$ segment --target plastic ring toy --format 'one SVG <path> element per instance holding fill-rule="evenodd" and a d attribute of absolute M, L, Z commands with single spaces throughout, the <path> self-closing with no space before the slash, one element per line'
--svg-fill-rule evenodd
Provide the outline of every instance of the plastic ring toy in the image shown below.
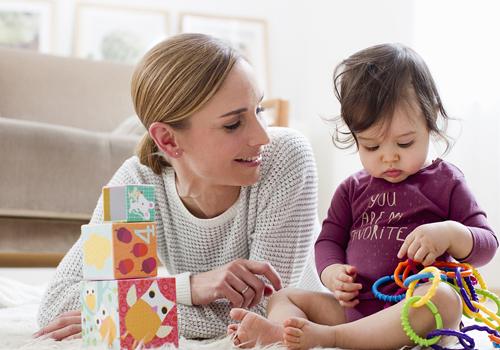
<path fill-rule="evenodd" d="M 457 338 L 463 347 L 461 350 L 475 350 L 475 342 L 473 338 L 464 333 L 449 329 L 437 329 L 426 334 L 428 339 L 437 336 L 453 336 Z M 437 344 L 432 345 L 433 350 L 446 350 L 447 348 L 442 347 Z"/>
<path fill-rule="evenodd" d="M 393 303 L 398 302 L 404 299 L 405 298 L 405 294 L 397 295 L 390 295 L 384 294 L 378 291 L 378 288 L 382 285 L 389 282 L 394 281 L 394 276 L 384 276 L 386 277 L 379 278 L 372 286 L 372 292 L 376 298 L 386 302 L 390 302 Z"/>
<path fill-rule="evenodd" d="M 409 277 L 404 280 L 404 285 L 407 289 L 409 285 L 409 284 L 414 281 L 426 278 L 431 278 L 435 276 L 432 273 L 428 272 L 426 273 L 420 273 Z M 440 276 L 442 281 L 446 282 L 447 279 L 446 279 L 445 275 L 441 274 Z M 419 285 L 418 283 L 417 286 Z"/>
<path fill-rule="evenodd" d="M 466 285 L 468 289 L 468 291 L 471 296 L 472 300 L 477 301 L 478 301 L 478 297 L 475 289 L 472 282 L 470 277 L 465 277 L 467 278 L 464 278 Z"/>
<path fill-rule="evenodd" d="M 499 332 L 495 330 L 485 326 L 475 325 L 471 325 L 469 326 L 463 327 L 461 331 L 465 333 L 475 330 L 478 331 L 483 331 L 488 333 L 489 334 L 496 335 L 494 336 L 500 337 L 500 336 Z"/>
<path fill-rule="evenodd" d="M 497 325 L 494 325 L 492 321 L 491 321 L 479 312 L 474 313 L 467 309 L 468 308 L 463 308 L 463 309 L 468 317 L 473 318 L 477 321 L 485 323 L 485 324 L 494 329 L 497 329 L 500 325 L 500 317 L 480 303 L 473 301 L 471 301 L 472 305 L 485 313 L 489 316 L 495 321 L 496 321 Z"/>
<path fill-rule="evenodd" d="M 460 330 L 465 333 L 475 330 L 478 331 L 483 331 L 489 333 L 487 334 L 492 334 L 498 337 L 500 337 L 500 334 L 495 330 L 485 326 L 476 325 L 472 325 L 464 327 Z"/>
<path fill-rule="evenodd" d="M 441 336 L 436 336 L 430 339 L 426 339 L 418 336 L 412 328 L 409 322 L 408 315 L 409 307 L 413 304 L 420 301 L 424 298 L 420 296 L 412 296 L 404 302 L 403 309 L 401 315 L 401 321 L 403 329 L 409 338 L 415 343 L 421 346 L 428 347 L 438 342 Z M 434 316 L 436 324 L 436 328 L 438 329 L 442 328 L 443 324 L 442 319 L 435 304 L 428 300 L 425 304 Z"/>
<path fill-rule="evenodd" d="M 400 277 L 402 274 L 403 281 L 409 275 L 410 269 L 410 264 L 408 260 L 406 260 L 406 261 L 398 263 L 398 264 L 394 272 L 393 277 L 396 284 L 401 288 L 405 288 L 403 284 L 403 282 Z M 401 271 L 404 267 L 404 271 L 401 275 Z"/>
<path fill-rule="evenodd" d="M 500 345 L 500 337 L 497 336 L 493 334 L 491 334 L 490 333 L 489 338 L 492 342 Z"/>
<path fill-rule="evenodd" d="M 479 312 L 478 308 L 474 307 L 468 294 L 463 285 L 462 280 L 461 272 L 459 267 L 458 266 L 455 270 L 457 286 L 459 287 L 460 293 L 465 304 L 469 309 L 471 311 L 475 313 Z"/>
<path fill-rule="evenodd" d="M 471 267 L 473 272 L 473 275 L 477 280 L 482 290 L 488 290 L 488 288 L 481 274 L 476 269 Z M 487 299 L 484 297 L 479 300 L 481 302 L 483 302 Z"/>
<path fill-rule="evenodd" d="M 434 277 L 431 286 L 425 295 L 419 300 L 412 305 L 413 307 L 417 308 L 422 306 L 428 302 L 433 297 L 436 292 L 437 287 L 441 280 L 440 276 L 441 274 L 439 269 L 432 266 L 430 266 L 423 269 L 420 273 L 431 272 Z M 409 286 L 406 294 L 406 298 L 408 299 L 413 296 L 413 292 L 418 281 L 412 281 Z"/>
<path fill-rule="evenodd" d="M 487 298 L 491 300 L 496 304 L 497 310 L 497 315 L 500 315 L 500 298 L 496 295 L 493 293 L 486 290 L 480 289 L 475 289 L 475 291 L 478 295 L 479 294 L 485 299 Z"/>

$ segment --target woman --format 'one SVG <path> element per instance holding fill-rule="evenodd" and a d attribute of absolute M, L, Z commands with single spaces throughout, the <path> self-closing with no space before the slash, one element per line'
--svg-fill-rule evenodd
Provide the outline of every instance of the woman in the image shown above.
<path fill-rule="evenodd" d="M 183 34 L 172 37 L 152 48 L 138 65 L 132 79 L 132 96 L 136 112 L 148 131 L 139 145 L 138 154 L 123 163 L 108 184 L 154 184 L 156 193 L 156 220 L 158 232 L 158 256 L 169 272 L 176 276 L 180 335 L 189 338 L 211 338 L 224 335 L 230 322 L 229 311 L 234 306 L 247 308 L 264 315 L 266 298 L 274 289 L 297 285 L 303 276 L 310 279 L 309 287 L 317 288 L 313 266 L 306 262 L 312 243 L 318 230 L 316 213 L 317 181 L 314 159 L 310 146 L 300 134 L 287 129 L 265 128 L 260 104 L 263 94 L 248 63 L 225 43 L 203 34 Z M 63 259 L 43 299 L 39 314 L 39 322 L 42 327 L 34 336 L 47 335 L 57 340 L 77 336 L 80 331 L 79 296 L 82 278 L 82 248 L 79 239 Z M 102 199 L 99 199 L 90 223 L 102 223 Z"/>

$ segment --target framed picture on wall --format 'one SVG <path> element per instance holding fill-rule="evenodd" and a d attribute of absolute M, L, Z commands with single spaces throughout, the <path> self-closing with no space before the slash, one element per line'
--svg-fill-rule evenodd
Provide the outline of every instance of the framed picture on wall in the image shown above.
<path fill-rule="evenodd" d="M 225 17 L 197 14 L 185 13 L 180 15 L 179 26 L 179 32 L 184 33 L 191 32 L 208 34 L 219 38 L 228 42 L 242 54 L 253 66 L 256 71 L 259 80 L 266 93 L 270 95 L 270 84 L 268 72 L 268 63 L 267 50 L 268 42 L 267 21 L 260 19 L 239 18 L 231 17 Z"/>
<path fill-rule="evenodd" d="M 21 49 L 26 49 L 43 52 L 51 52 L 53 43 L 53 25 L 54 21 L 53 16 L 53 2 L 49 0 L 11 0 L 13 1 L 0 0 L 0 46 Z"/>
<path fill-rule="evenodd" d="M 103 60 L 134 64 L 141 58 L 146 51 L 169 35 L 169 16 L 166 11 L 158 9 L 128 7 L 98 4 L 94 3 L 77 3 L 76 8 L 75 24 L 73 48 L 73 54 L 78 57 L 97 60 Z"/>

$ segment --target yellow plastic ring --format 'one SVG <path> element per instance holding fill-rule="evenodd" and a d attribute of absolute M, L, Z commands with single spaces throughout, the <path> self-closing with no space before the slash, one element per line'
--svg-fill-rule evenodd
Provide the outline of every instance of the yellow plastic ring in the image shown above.
<path fill-rule="evenodd" d="M 431 286 L 425 295 L 419 300 L 415 302 L 410 306 L 416 308 L 420 307 L 424 305 L 435 295 L 438 285 L 441 281 L 440 276 L 441 273 L 439 269 L 433 266 L 429 266 L 425 268 L 419 273 L 431 272 L 434 276 L 432 282 Z M 406 293 L 406 300 L 410 299 L 413 295 L 414 290 L 417 284 L 418 280 L 414 280 L 416 281 L 411 282 Z"/>
<path fill-rule="evenodd" d="M 474 301 L 471 301 L 472 305 L 482 311 L 489 316 L 495 321 L 496 321 L 497 325 L 490 321 L 489 319 L 479 312 L 475 313 L 468 309 L 469 308 L 464 308 L 463 311 L 467 314 L 465 315 L 476 320 L 480 322 L 483 322 L 490 327 L 494 329 L 496 329 L 500 328 L 500 317 L 492 311 L 490 310 L 485 306 L 484 305 Z"/>

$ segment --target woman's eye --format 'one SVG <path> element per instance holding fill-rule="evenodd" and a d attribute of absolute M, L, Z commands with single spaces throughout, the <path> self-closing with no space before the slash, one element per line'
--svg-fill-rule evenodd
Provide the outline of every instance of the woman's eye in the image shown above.
<path fill-rule="evenodd" d="M 229 125 L 225 125 L 224 128 L 230 130 L 234 130 L 238 128 L 241 124 L 241 122 L 240 121 L 236 121 L 238 122 Z"/>
<path fill-rule="evenodd" d="M 375 151 L 380 147 L 378 146 L 364 146 L 364 148 L 368 151 Z"/>
<path fill-rule="evenodd" d="M 265 108 L 261 106 L 258 106 L 256 110 L 256 114 L 259 114 L 265 111 Z"/>
<path fill-rule="evenodd" d="M 409 141 L 411 142 L 403 143 L 398 143 L 398 146 L 403 148 L 407 148 L 411 146 L 414 142 L 415 141 Z"/>

